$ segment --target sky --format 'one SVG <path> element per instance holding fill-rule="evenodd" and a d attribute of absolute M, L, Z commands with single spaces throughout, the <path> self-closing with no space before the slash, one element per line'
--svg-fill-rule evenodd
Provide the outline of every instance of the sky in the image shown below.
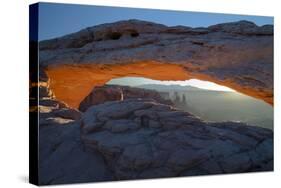
<path fill-rule="evenodd" d="M 194 27 L 207 27 L 214 24 L 244 20 L 251 21 L 258 25 L 273 24 L 273 17 L 237 15 L 231 14 L 206 13 L 200 12 L 174 11 L 147 9 L 128 8 L 82 5 L 69 4 L 47 3 L 39 3 L 39 41 L 58 37 L 75 32 L 88 27 L 105 23 L 109 23 L 123 20 L 136 19 L 154 22 L 170 26 L 180 25 Z M 111 82 L 118 84 L 128 85 L 145 84 L 172 84 L 189 85 L 205 89 L 228 91 L 234 91 L 229 88 L 223 87 L 210 82 L 206 82 L 198 80 L 194 80 L 174 82 L 170 81 L 163 82 L 150 80 L 145 78 L 122 78 Z"/>
<path fill-rule="evenodd" d="M 244 20 L 252 21 L 258 25 L 273 24 L 273 17 L 257 16 L 251 16 L 228 14 L 205 13 L 199 12 L 175 11 L 148 9 L 126 8 L 101 6 L 68 4 L 50 3 L 39 3 L 39 40 L 44 40 L 59 37 L 71 33 L 76 32 L 87 27 L 89 27 L 100 24 L 114 22 L 122 20 L 137 19 L 154 22 L 170 26 L 181 25 L 195 27 L 207 27 L 207 26 L 225 22 Z"/>
<path fill-rule="evenodd" d="M 221 91 L 228 91 L 235 92 L 235 90 L 233 90 L 230 88 L 216 84 L 212 82 L 204 81 L 196 79 L 192 79 L 184 81 L 162 81 L 154 80 L 146 78 L 136 77 L 124 77 L 122 78 L 118 78 L 110 80 L 107 84 L 114 84 L 119 85 L 132 86 L 132 87 L 141 85 L 146 84 L 152 84 L 171 85 L 191 86 L 197 87 L 203 89 Z"/>

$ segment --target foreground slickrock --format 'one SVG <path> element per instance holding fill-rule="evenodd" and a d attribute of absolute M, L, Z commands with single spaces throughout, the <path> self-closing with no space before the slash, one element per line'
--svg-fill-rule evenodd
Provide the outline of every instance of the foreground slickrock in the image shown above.
<path fill-rule="evenodd" d="M 80 128 L 79 121 L 81 117 L 81 113 L 74 109 L 69 108 L 65 104 L 50 97 L 40 98 L 39 113 L 39 158 L 39 183 L 43 185 L 66 183 L 80 183 L 94 181 L 98 181 L 113 180 L 113 176 L 105 164 L 104 160 L 100 154 L 96 152 L 86 150 L 80 138 Z"/>
<path fill-rule="evenodd" d="M 84 114 L 69 108 L 54 99 L 45 98 L 40 101 L 40 145 L 40 159 L 39 164 L 40 184 L 54 184 L 68 182 L 76 183 L 80 182 L 151 178 L 176 176 L 197 175 L 259 171 L 273 171 L 273 134 L 271 130 L 250 126 L 240 123 L 229 122 L 215 123 L 204 122 L 191 114 L 177 110 L 168 105 L 160 104 L 153 100 L 130 99 L 119 101 L 108 102 L 90 107 Z"/>
<path fill-rule="evenodd" d="M 219 24 L 204 28 L 194 28 L 182 26 L 168 27 L 164 25 L 138 20 L 128 20 L 89 27 L 78 32 L 50 40 L 40 42 L 40 65 L 47 70 L 51 81 L 51 86 L 53 91 L 59 99 L 64 101 L 73 107 L 78 107 L 78 105 L 94 86 L 103 85 L 112 78 L 128 76 L 140 76 L 160 80 L 186 80 L 192 78 L 206 80 L 230 87 L 240 92 L 263 100 L 273 105 L 273 25 L 258 26 L 251 22 L 243 21 Z"/>
<path fill-rule="evenodd" d="M 89 108 L 82 116 L 81 125 L 81 135 L 82 141 L 88 149 L 100 153 L 113 173 L 116 179 L 126 179 L 177 176 L 247 172 L 265 170 L 272 170 L 273 150 L 273 144 L 272 131 L 265 129 L 250 126 L 240 123 L 227 122 L 219 123 L 207 123 L 188 113 L 174 109 L 170 106 L 157 103 L 152 100 L 143 100 L 129 99 L 119 102 L 109 102 Z"/>

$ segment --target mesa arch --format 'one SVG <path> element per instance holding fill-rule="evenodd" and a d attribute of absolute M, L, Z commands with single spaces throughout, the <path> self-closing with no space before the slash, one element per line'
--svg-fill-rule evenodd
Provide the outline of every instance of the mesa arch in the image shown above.
<path fill-rule="evenodd" d="M 70 106 L 77 108 L 82 99 L 97 85 L 102 85 L 114 78 L 128 76 L 139 76 L 159 80 L 187 80 L 192 78 L 210 81 L 232 88 L 240 92 L 263 100 L 268 103 L 273 105 L 273 25 L 258 26 L 248 21 L 244 21 L 220 24 L 204 28 L 193 28 L 181 26 L 169 27 L 159 24 L 136 20 L 128 20 L 91 27 L 63 37 L 40 42 L 40 65 L 46 72 L 50 80 L 50 86 L 57 99 L 64 101 Z"/>

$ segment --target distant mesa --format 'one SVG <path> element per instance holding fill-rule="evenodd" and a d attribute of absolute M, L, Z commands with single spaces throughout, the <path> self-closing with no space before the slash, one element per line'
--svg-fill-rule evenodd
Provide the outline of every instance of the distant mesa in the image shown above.
<path fill-rule="evenodd" d="M 173 90 L 178 91 L 201 91 L 206 89 L 202 89 L 197 87 L 186 85 L 188 86 L 173 85 L 169 85 L 153 84 L 144 84 L 142 85 L 138 85 L 134 87 L 136 87 L 146 89 L 161 91 L 175 91 Z"/>

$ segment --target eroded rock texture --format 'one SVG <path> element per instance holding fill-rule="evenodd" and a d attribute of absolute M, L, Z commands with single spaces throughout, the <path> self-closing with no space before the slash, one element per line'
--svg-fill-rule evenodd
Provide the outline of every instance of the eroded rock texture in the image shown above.
<path fill-rule="evenodd" d="M 262 99 L 268 103 L 273 104 L 273 25 L 256 26 L 253 22 L 244 21 L 214 25 L 206 28 L 193 28 L 181 26 L 169 27 L 159 24 L 136 20 L 130 20 L 96 26 L 87 28 L 78 32 L 58 38 L 40 42 L 40 64 L 48 69 L 48 73 L 51 79 L 51 87 L 57 97 L 59 97 L 73 107 L 77 107 L 82 100 L 91 90 L 95 85 L 102 85 L 113 78 L 131 75 L 137 75 L 162 80 L 183 80 L 194 78 L 212 81 L 232 88 L 243 93 Z M 76 101 L 72 101 L 60 94 L 63 90 L 66 97 L 76 91 L 84 92 L 82 94 L 77 93 L 77 97 Z M 59 67 L 63 68 L 65 72 L 70 71 L 70 77 L 65 76 L 61 77 L 62 72 L 56 74 L 55 69 L 59 69 Z M 88 74 L 89 81 L 85 77 L 81 78 L 80 74 L 71 74 L 84 71 L 83 66 L 85 65 L 88 71 L 81 74 Z M 136 70 L 134 64 L 141 63 L 145 71 Z M 156 69 L 144 73 L 149 67 L 153 67 L 156 65 L 160 66 Z M 162 74 L 159 67 L 165 68 L 167 65 L 166 74 Z M 98 77 L 101 72 L 105 72 L 107 76 Z M 60 82 L 64 83 L 64 90 L 61 85 Z M 128 69 L 124 68 L 133 65 Z M 170 70 L 170 65 L 174 66 Z M 125 66 L 120 69 L 123 64 Z"/>
<path fill-rule="evenodd" d="M 92 182 L 115 180 L 154 178 L 177 176 L 200 175 L 228 173 L 237 173 L 273 170 L 273 134 L 271 130 L 250 126 L 240 123 L 229 122 L 213 123 L 207 123 L 189 113 L 177 110 L 168 105 L 158 103 L 150 99 L 129 99 L 121 101 L 114 101 L 92 106 L 82 115 L 78 111 L 67 108 L 57 101 L 45 98 L 40 104 L 39 168 L 40 178 L 40 184 L 50 184 Z"/>
<path fill-rule="evenodd" d="M 131 98 L 114 101 L 103 101 L 103 103 L 91 106 L 83 113 L 69 107 L 65 104 L 54 99 L 48 87 L 48 77 L 40 79 L 42 88 L 45 92 L 39 97 L 39 113 L 40 117 L 39 126 L 39 182 L 43 185 L 49 184 L 74 183 L 132 179 L 155 178 L 176 176 L 199 175 L 227 173 L 237 173 L 257 171 L 273 171 L 273 131 L 240 123 L 229 122 L 211 123 L 205 122 L 189 113 L 180 111 L 167 104 L 162 104 L 153 99 L 145 99 Z"/>
<path fill-rule="evenodd" d="M 128 99 L 123 101 L 109 102 L 91 107 L 83 114 L 81 122 L 81 139 L 87 149 L 94 151 L 98 151 L 103 157 L 114 175 L 116 179 L 154 178 L 174 176 L 199 175 L 225 173 L 235 173 L 272 170 L 273 166 L 273 136 L 271 130 L 250 126 L 240 123 L 229 122 L 215 123 L 210 123 L 204 122 L 191 114 L 174 109 L 170 106 L 157 103 L 153 100 Z"/>
<path fill-rule="evenodd" d="M 40 91 L 39 106 L 38 105 L 39 116 L 39 184 L 43 185 L 67 183 L 79 183 L 97 181 L 106 181 L 113 180 L 112 174 L 105 163 L 103 158 L 99 153 L 92 151 L 88 151 L 84 148 L 84 144 L 81 142 L 80 135 L 80 126 L 79 121 L 82 113 L 75 109 L 70 108 L 65 104 L 54 99 L 50 93 L 51 93 L 48 87 L 48 77 L 41 79 L 41 88 L 44 92 L 43 95 Z"/>

